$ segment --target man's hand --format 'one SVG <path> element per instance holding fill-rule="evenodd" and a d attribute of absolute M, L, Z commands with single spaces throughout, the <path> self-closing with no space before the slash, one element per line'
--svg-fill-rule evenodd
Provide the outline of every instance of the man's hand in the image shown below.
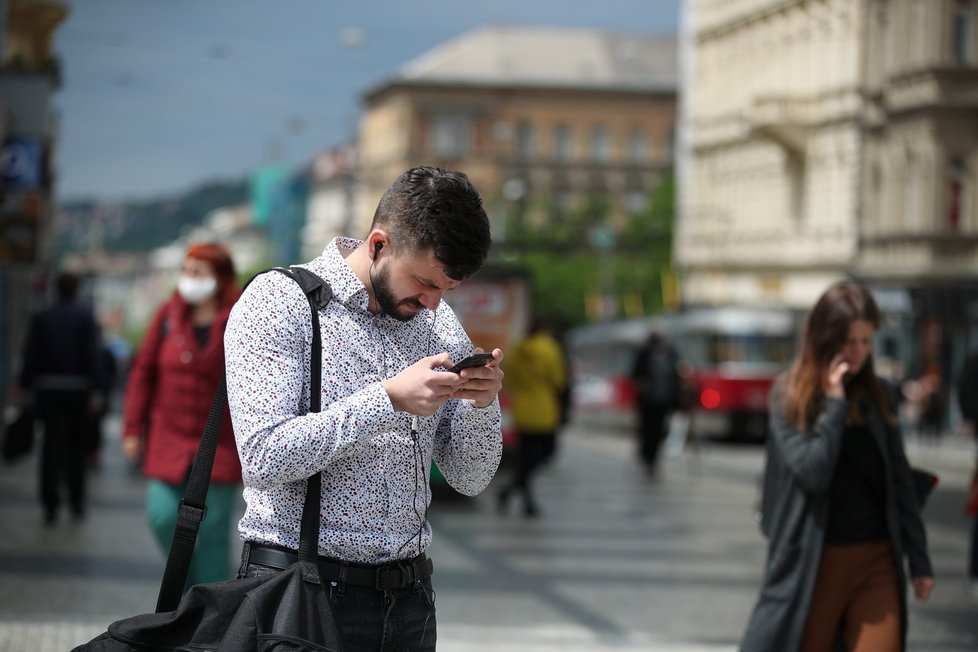
<path fill-rule="evenodd" d="M 438 367 L 449 367 L 453 364 L 450 356 L 446 353 L 436 355 L 423 358 L 392 378 L 382 381 L 383 386 L 388 395 L 395 410 L 423 416 L 432 416 L 445 401 L 452 398 L 455 390 L 465 382 L 460 375 L 434 370 Z"/>
<path fill-rule="evenodd" d="M 503 371 L 498 367 L 503 358 L 503 352 L 496 348 L 493 352 L 494 359 L 487 366 L 465 369 L 458 374 L 434 370 L 439 367 L 448 368 L 454 364 L 447 352 L 423 358 L 392 378 L 381 382 L 389 397 L 395 410 L 430 417 L 449 398 L 470 400 L 475 407 L 483 408 L 491 404 L 502 387 Z M 477 348 L 472 353 L 483 351 Z"/>
<path fill-rule="evenodd" d="M 492 351 L 494 359 L 485 366 L 463 369 L 458 375 L 463 381 L 456 389 L 451 398 L 470 400 L 474 407 L 481 408 L 489 406 L 501 390 L 504 373 L 499 366 L 504 356 L 502 350 L 497 348 Z M 482 349 L 476 348 L 473 353 L 482 352 Z"/>

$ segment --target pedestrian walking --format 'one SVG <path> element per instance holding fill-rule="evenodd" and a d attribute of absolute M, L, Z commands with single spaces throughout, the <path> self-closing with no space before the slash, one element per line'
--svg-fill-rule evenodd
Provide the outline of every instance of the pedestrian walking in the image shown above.
<path fill-rule="evenodd" d="M 99 357 L 100 330 L 91 310 L 77 301 L 80 278 L 71 272 L 62 272 L 56 279 L 56 304 L 33 316 L 28 334 L 15 402 L 23 404 L 32 396 L 36 414 L 43 423 L 44 431 L 40 459 L 40 494 L 45 525 L 53 525 L 57 520 L 65 488 L 71 513 L 77 519 L 84 518 L 86 510 L 86 465 L 88 445 L 87 429 L 91 415 L 98 412 L 104 402 L 106 388 Z"/>
<path fill-rule="evenodd" d="M 512 417 L 518 437 L 518 463 L 513 479 L 501 489 L 497 497 L 500 512 L 506 512 L 511 497 L 520 493 L 524 515 L 530 517 L 539 516 L 539 507 L 532 489 L 532 480 L 538 469 L 553 454 L 558 430 L 562 424 L 562 397 L 567 383 L 564 355 L 559 343 L 553 336 L 548 322 L 539 316 L 533 320 L 527 337 L 516 347 L 507 364 L 507 388 L 512 404 Z"/>
<path fill-rule="evenodd" d="M 929 363 L 925 368 L 921 376 L 917 379 L 918 389 L 920 393 L 919 424 L 919 433 L 924 440 L 933 443 L 938 443 L 943 433 L 946 408 L 942 376 L 939 366 L 934 363 Z"/>
<path fill-rule="evenodd" d="M 122 448 L 125 455 L 133 464 L 140 464 L 146 480 L 146 509 L 148 524 L 165 557 L 169 553 L 176 524 L 179 503 L 185 493 L 189 473 L 213 399 L 225 367 L 224 336 L 232 306 L 240 295 L 230 254 L 223 245 L 202 242 L 188 247 L 175 292 L 157 311 L 135 357 L 128 377 L 123 414 Z M 241 470 L 229 417 L 224 418 L 206 501 L 207 514 L 201 525 L 186 585 L 227 580 L 232 569 L 230 535 L 234 504 L 241 488 Z"/>
<path fill-rule="evenodd" d="M 656 475 L 661 445 L 667 433 L 669 416 L 679 407 L 681 385 L 678 367 L 678 355 L 672 345 L 660 332 L 653 330 L 636 353 L 631 376 L 633 381 L 638 420 L 637 432 L 638 440 L 638 455 L 650 477 Z"/>
<path fill-rule="evenodd" d="M 967 355 L 958 383 L 957 395 L 966 434 L 978 440 L 978 350 Z M 972 523 L 968 565 L 969 590 L 972 597 L 978 601 L 978 459 L 976 459 L 968 495 L 965 506 L 965 513 L 972 518 Z"/>
<path fill-rule="evenodd" d="M 876 376 L 871 356 L 874 335 L 880 323 L 880 312 L 867 287 L 844 280 L 829 287 L 817 301 L 806 319 L 800 348 L 788 372 L 779 378 L 772 390 L 762 513 L 762 531 L 770 539 L 760 595 L 752 612 L 741 647 L 745 652 L 830 651 L 840 638 L 850 652 L 885 652 L 905 649 L 907 619 L 905 562 L 917 599 L 926 601 L 935 586 L 917 494 L 905 453 L 890 389 Z"/>
<path fill-rule="evenodd" d="M 419 166 L 405 172 L 383 193 L 366 239 L 334 238 L 317 259 L 300 266 L 327 282 L 333 297 L 319 309 L 322 338 L 322 412 L 309 413 L 309 359 L 313 335 L 307 299 L 294 281 L 274 272 L 256 277 L 232 311 L 226 342 L 229 401 L 244 473 L 247 509 L 238 526 L 244 543 L 239 577 L 251 577 L 283 569 L 296 559 L 306 479 L 319 473 L 322 487 L 319 542 L 319 574 L 328 585 L 332 613 L 348 649 L 435 650 L 436 631 L 432 563 L 426 552 L 433 535 L 426 516 L 431 497 L 429 475 L 433 458 L 449 484 L 464 495 L 475 495 L 486 488 L 498 467 L 502 446 L 498 393 L 502 384 L 502 351 L 495 348 L 487 365 L 452 372 L 447 370 L 474 351 L 472 343 L 442 296 L 483 266 L 490 246 L 489 223 L 479 195 L 464 173 Z"/>

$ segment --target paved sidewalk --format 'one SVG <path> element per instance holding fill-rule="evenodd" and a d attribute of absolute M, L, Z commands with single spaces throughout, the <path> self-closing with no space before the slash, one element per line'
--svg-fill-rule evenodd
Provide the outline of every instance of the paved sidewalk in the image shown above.
<path fill-rule="evenodd" d="M 703 444 L 697 451 L 666 458 L 661 479 L 649 483 L 633 459 L 632 440 L 626 436 L 572 429 L 563 435 L 556 462 L 542 471 L 538 486 L 544 517 L 534 520 L 496 513 L 493 486 L 477 499 L 436 499 L 430 514 L 435 531 L 432 553 L 436 563 L 440 652 L 549 652 L 559 650 L 590 652 L 734 652 L 757 588 L 765 549 L 752 517 L 763 460 L 760 448 Z M 0 652 L 62 652 L 96 636 L 114 619 L 153 610 L 164 564 L 143 520 L 144 479 L 130 471 L 118 453 L 117 422 L 110 422 L 104 467 L 91 478 L 91 515 L 81 524 L 64 517 L 55 527 L 44 528 L 36 498 L 34 459 L 0 469 L 0 636 Z M 925 513 L 939 585 L 932 603 L 911 606 L 911 650 L 927 652 L 974 652 L 978 647 L 978 606 L 966 597 L 962 569 L 967 543 L 967 525 L 959 510 L 975 459 L 971 441 L 947 438 L 938 446 L 910 440 L 907 449 L 911 462 L 938 472 L 942 480 Z"/>

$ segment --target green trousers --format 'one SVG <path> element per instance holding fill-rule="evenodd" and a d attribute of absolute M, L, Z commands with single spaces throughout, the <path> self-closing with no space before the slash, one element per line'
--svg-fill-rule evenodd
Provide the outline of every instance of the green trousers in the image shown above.
<path fill-rule="evenodd" d="M 231 520 L 236 497 L 240 494 L 241 484 L 215 484 L 209 486 L 206 502 L 206 516 L 201 522 L 184 592 L 195 584 L 223 581 L 232 578 L 232 567 L 230 537 Z M 149 526 L 165 556 L 169 554 L 177 518 L 178 506 L 186 490 L 186 481 L 180 485 L 174 485 L 150 478 L 147 485 L 147 518 Z"/>

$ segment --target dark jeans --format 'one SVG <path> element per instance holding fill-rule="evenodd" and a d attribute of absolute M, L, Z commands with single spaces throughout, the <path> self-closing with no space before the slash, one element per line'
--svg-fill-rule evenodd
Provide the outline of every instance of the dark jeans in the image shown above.
<path fill-rule="evenodd" d="M 518 447 L 518 464 L 514 478 L 503 491 L 503 495 L 508 496 L 514 489 L 522 494 L 525 512 L 535 512 L 537 508 L 531 485 L 533 477 L 542 465 L 553 456 L 556 435 L 555 432 L 541 433 L 532 433 L 520 432 Z"/>
<path fill-rule="evenodd" d="M 44 424 L 44 433 L 40 459 L 40 496 L 47 518 L 52 519 L 57 515 L 61 502 L 62 485 L 66 486 L 71 510 L 77 517 L 83 515 L 85 507 L 85 476 L 86 450 L 85 428 L 88 417 L 88 394 L 79 392 L 59 392 L 46 391 L 37 393 L 38 412 Z"/>
<path fill-rule="evenodd" d="M 666 435 L 667 429 L 667 418 L 670 412 L 669 407 L 654 405 L 644 405 L 639 408 L 638 415 L 638 421 L 639 455 L 642 461 L 650 470 L 654 468 L 657 462 L 661 445 Z"/>
<path fill-rule="evenodd" d="M 404 588 L 385 591 L 346 583 L 328 582 L 328 588 L 333 615 L 340 631 L 346 652 L 434 652 L 436 641 L 435 595 L 429 577 Z M 276 568 L 250 563 L 239 569 L 238 578 L 253 577 L 279 572 Z"/>

